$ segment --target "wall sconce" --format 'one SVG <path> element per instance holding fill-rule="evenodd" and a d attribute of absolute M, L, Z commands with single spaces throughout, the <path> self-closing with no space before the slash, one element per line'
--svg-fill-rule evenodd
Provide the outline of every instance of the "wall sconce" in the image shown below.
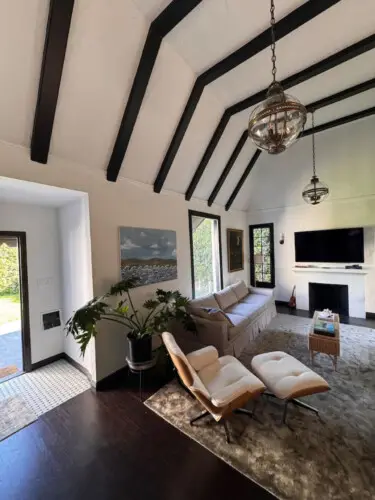
<path fill-rule="evenodd" d="M 280 236 L 279 244 L 280 243 L 282 245 L 284 244 L 285 238 L 285 233 L 281 233 Z"/>

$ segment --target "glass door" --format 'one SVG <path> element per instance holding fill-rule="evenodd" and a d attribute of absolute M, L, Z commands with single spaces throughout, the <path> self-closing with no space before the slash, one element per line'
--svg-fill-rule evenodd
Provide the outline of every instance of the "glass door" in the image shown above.
<path fill-rule="evenodd" d="M 250 236 L 250 254 L 251 284 L 256 287 L 273 288 L 275 284 L 274 247 L 274 238 L 273 223 L 266 223 L 268 224 L 255 225 L 249 226 Z"/>

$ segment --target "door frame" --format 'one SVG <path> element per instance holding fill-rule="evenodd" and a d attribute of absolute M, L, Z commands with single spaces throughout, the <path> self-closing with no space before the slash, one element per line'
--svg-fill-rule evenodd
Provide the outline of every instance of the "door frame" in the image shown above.
<path fill-rule="evenodd" d="M 27 258 L 27 249 L 26 232 L 22 231 L 0 231 L 0 237 L 16 237 L 18 245 L 19 269 L 20 291 L 21 321 L 22 356 L 23 362 L 23 372 L 29 372 L 32 370 L 31 355 L 31 345 L 30 324 L 29 301 L 28 281 Z"/>
<path fill-rule="evenodd" d="M 250 271 L 250 282 L 252 286 L 256 287 L 255 274 L 254 256 L 253 249 L 253 228 L 270 228 L 270 260 L 271 276 L 272 278 L 270 283 L 262 283 L 258 286 L 261 288 L 275 288 L 275 258 L 274 235 L 274 223 L 264 223 L 262 224 L 255 224 L 249 226 L 249 239 Z"/>
<path fill-rule="evenodd" d="M 192 298 L 195 299 L 195 287 L 194 270 L 193 247 L 193 238 L 192 221 L 192 217 L 194 216 L 212 219 L 218 221 L 218 228 L 219 246 L 220 278 L 220 286 L 223 287 L 223 273 L 222 254 L 221 231 L 221 217 L 217 215 L 212 214 L 193 210 L 188 210 L 189 224 L 189 231 L 190 249 L 191 271 L 192 294 Z"/>

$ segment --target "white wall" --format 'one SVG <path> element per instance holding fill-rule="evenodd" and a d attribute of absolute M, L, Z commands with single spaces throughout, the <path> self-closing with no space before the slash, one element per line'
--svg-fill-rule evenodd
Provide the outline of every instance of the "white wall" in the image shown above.
<path fill-rule="evenodd" d="M 32 205 L 5 203 L 0 203 L 0 231 L 25 231 L 27 242 L 27 255 L 30 319 L 31 339 L 31 350 L 32 364 L 62 352 L 63 348 L 63 336 L 62 327 L 58 327 L 44 331 L 42 327 L 42 313 L 54 310 L 61 310 L 62 304 L 60 289 L 59 244 L 58 219 L 56 209 L 51 207 L 41 207 Z"/>
<path fill-rule="evenodd" d="M 87 195 L 58 209 L 58 214 L 60 238 L 60 265 L 62 280 L 62 298 L 63 304 L 62 317 L 65 324 L 75 311 L 93 297 L 91 251 L 91 244 Z M 82 357 L 78 345 L 72 336 L 65 335 L 63 341 L 63 348 L 65 353 L 88 370 L 94 380 L 96 371 L 95 360 L 95 351 L 91 347 L 87 347 L 86 356 Z"/>
<path fill-rule="evenodd" d="M 375 234 L 374 228 L 375 224 L 375 197 L 363 197 L 350 200 L 334 201 L 328 201 L 316 206 L 303 205 L 296 207 L 256 211 L 249 214 L 248 219 L 250 224 L 274 222 L 275 245 L 276 300 L 289 300 L 296 278 L 292 270 L 295 263 L 294 232 L 301 231 L 347 227 L 365 227 L 365 266 L 375 266 L 374 252 Z M 366 278 L 366 312 L 375 312 L 375 268 L 369 267 L 369 273 Z M 285 242 L 283 246 L 279 244 L 280 233 L 285 233 Z"/>
<path fill-rule="evenodd" d="M 152 187 L 120 179 L 117 183 L 106 182 L 104 174 L 50 155 L 48 166 L 30 162 L 28 150 L 0 142 L 0 175 L 87 192 L 89 198 L 94 296 L 106 291 L 109 285 L 119 279 L 119 249 L 118 232 L 120 226 L 130 226 L 177 230 L 177 238 L 178 280 L 139 288 L 134 291 L 138 301 L 147 297 L 160 286 L 171 289 L 179 289 L 183 294 L 191 295 L 191 280 L 188 220 L 188 208 L 221 215 L 223 255 L 224 285 L 243 278 L 248 282 L 248 250 L 246 216 L 244 212 L 226 212 L 222 207 L 214 206 L 208 208 L 206 203 L 195 200 L 187 203 L 181 195 L 163 192 L 159 194 L 152 193 Z M 125 365 L 126 345 L 124 332 L 104 324 L 96 341 L 96 355 L 97 381 Z M 245 229 L 245 271 L 228 274 L 227 268 L 226 232 L 227 227 Z"/>

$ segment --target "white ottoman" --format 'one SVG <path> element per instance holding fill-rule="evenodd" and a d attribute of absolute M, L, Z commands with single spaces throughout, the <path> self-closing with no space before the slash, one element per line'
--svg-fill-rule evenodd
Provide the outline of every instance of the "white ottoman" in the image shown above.
<path fill-rule="evenodd" d="M 282 351 L 273 351 L 275 352 L 266 353 L 255 356 L 252 360 L 252 370 L 262 381 L 271 392 L 264 394 L 284 400 L 285 402 L 282 422 L 285 424 L 288 405 L 290 402 L 296 405 L 310 410 L 318 414 L 318 410 L 294 398 L 296 398 L 322 392 L 329 391 L 329 384 L 319 375 L 292 356 Z"/>

